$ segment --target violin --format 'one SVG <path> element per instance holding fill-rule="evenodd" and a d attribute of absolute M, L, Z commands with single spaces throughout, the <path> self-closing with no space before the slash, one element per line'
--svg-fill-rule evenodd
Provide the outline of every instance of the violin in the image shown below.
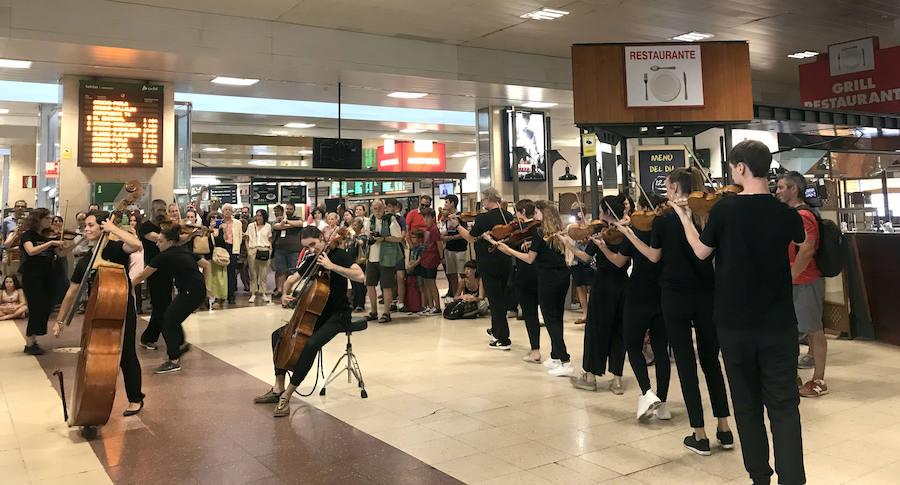
<path fill-rule="evenodd" d="M 181 228 L 181 234 L 192 236 L 208 236 L 212 231 L 207 227 L 183 222 L 179 223 L 170 219 L 165 219 L 159 222 L 159 225 L 162 230 L 169 230 L 174 224 L 179 224 Z"/>
<path fill-rule="evenodd" d="M 492 238 L 498 241 L 504 240 L 508 238 L 511 234 L 520 228 L 521 223 L 515 220 L 507 224 L 502 224 L 493 226 L 491 230 L 491 234 Z"/>
<path fill-rule="evenodd" d="M 463 221 L 469 223 L 473 222 L 478 215 L 482 214 L 487 212 L 487 210 L 482 210 L 477 212 L 473 211 L 461 212 L 457 214 L 458 219 Z"/>
<path fill-rule="evenodd" d="M 624 240 L 624 234 L 620 232 L 617 228 L 609 224 L 603 220 L 594 220 L 584 226 L 570 226 L 566 231 L 567 235 L 574 240 L 580 243 L 585 243 L 595 234 L 600 232 L 602 238 L 607 244 L 618 245 Z"/>
<path fill-rule="evenodd" d="M 536 234 L 538 229 L 542 228 L 542 221 L 537 220 L 533 220 L 528 222 L 519 223 L 519 228 L 513 231 L 506 239 L 506 244 L 513 248 L 520 248 L 523 243 L 531 240 Z"/>
<path fill-rule="evenodd" d="M 42 235 L 50 239 L 55 239 L 71 241 L 80 236 L 81 234 L 74 230 L 68 229 L 63 230 L 62 233 L 51 228 L 48 228 L 42 232 Z"/>
<path fill-rule="evenodd" d="M 727 196 L 735 195 L 743 191 L 743 187 L 739 185 L 727 185 L 711 193 L 702 192 L 698 191 L 690 193 L 686 199 L 688 205 L 693 213 L 699 216 L 703 216 L 708 215 L 711 209 L 722 197 Z"/>
<path fill-rule="evenodd" d="M 652 210 L 641 210 L 635 211 L 631 214 L 629 219 L 630 223 L 635 229 L 646 232 L 651 231 L 653 222 L 657 217 L 672 211 L 672 207 L 665 205 L 667 206 L 660 206 Z"/>
<path fill-rule="evenodd" d="M 273 360 L 276 368 L 283 369 L 293 369 L 307 341 L 315 328 L 315 324 L 322 312 L 330 294 L 330 280 L 328 275 L 320 270 L 320 265 L 317 260 L 320 254 L 326 254 L 343 243 L 345 239 L 349 237 L 349 231 L 345 228 L 338 228 L 335 236 L 322 252 L 315 253 L 316 261 L 308 266 L 292 292 L 294 298 L 291 303 L 296 305 L 289 321 L 283 328 L 279 342 L 273 352 Z"/>

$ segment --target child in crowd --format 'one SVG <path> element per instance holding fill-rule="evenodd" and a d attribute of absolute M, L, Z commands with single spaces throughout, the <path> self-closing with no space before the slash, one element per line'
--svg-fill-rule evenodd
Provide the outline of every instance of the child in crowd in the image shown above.
<path fill-rule="evenodd" d="M 424 280 L 422 300 L 424 308 L 423 313 L 430 315 L 441 315 L 441 309 L 440 296 L 436 285 L 437 269 L 443 253 L 443 245 L 437 225 L 435 211 L 429 207 L 421 211 L 426 226 L 424 244 L 424 250 L 420 264 L 422 276 Z"/>
<path fill-rule="evenodd" d="M 485 315 L 489 312 L 489 308 L 484 289 L 480 276 L 477 271 L 477 263 L 473 260 L 469 260 L 464 267 L 464 279 L 458 287 L 454 301 L 446 305 L 443 315 L 447 319 L 452 320 L 464 318 L 476 318 L 480 316 Z"/>
<path fill-rule="evenodd" d="M 415 229 L 410 235 L 410 243 L 406 250 L 406 270 L 407 278 L 405 287 L 406 291 L 406 306 L 410 312 L 419 312 L 422 308 L 422 302 L 420 290 L 423 284 L 420 265 L 422 256 L 425 248 L 424 243 L 425 235 L 424 231 L 420 229 Z"/>

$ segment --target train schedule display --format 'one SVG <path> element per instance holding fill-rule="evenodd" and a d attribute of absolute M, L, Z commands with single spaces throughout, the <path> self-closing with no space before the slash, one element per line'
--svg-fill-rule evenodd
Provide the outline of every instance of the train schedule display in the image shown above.
<path fill-rule="evenodd" d="M 81 81 L 79 89 L 78 138 L 78 166 L 85 167 L 115 166 L 122 167 L 162 167 L 162 153 L 163 89 L 162 85 L 116 83 L 110 82 Z"/>

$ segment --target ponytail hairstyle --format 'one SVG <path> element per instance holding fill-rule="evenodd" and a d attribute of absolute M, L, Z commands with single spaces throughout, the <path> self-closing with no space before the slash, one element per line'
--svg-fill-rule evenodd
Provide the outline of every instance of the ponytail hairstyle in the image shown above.
<path fill-rule="evenodd" d="M 701 191 L 705 191 L 705 180 L 701 171 L 697 168 L 692 166 L 688 168 L 683 167 L 676 169 L 669 174 L 667 178 L 669 182 L 678 186 L 681 193 L 686 196 L 692 192 Z"/>
<path fill-rule="evenodd" d="M 544 236 L 548 236 L 553 234 L 560 233 L 566 229 L 563 224 L 558 210 L 554 203 L 550 201 L 537 201 L 536 206 L 539 206 L 543 216 L 542 227 Z M 553 237 L 547 243 L 558 252 L 565 254 L 565 246 L 559 238 Z"/>
<path fill-rule="evenodd" d="M 620 220 L 624 217 L 625 213 L 624 197 L 618 195 L 614 196 L 606 196 L 601 200 L 600 207 L 601 212 L 605 214 L 613 217 L 617 220 Z"/>

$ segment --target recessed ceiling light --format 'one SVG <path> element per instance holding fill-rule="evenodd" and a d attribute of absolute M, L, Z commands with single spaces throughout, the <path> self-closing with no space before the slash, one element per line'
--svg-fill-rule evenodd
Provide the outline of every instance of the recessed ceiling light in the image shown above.
<path fill-rule="evenodd" d="M 312 123 L 292 122 L 285 124 L 284 127 L 289 128 L 296 128 L 303 129 L 315 127 L 316 125 Z"/>
<path fill-rule="evenodd" d="M 565 11 L 547 8 L 542 8 L 542 9 L 533 11 L 519 16 L 522 18 L 537 20 L 553 20 L 569 14 L 569 12 Z"/>
<path fill-rule="evenodd" d="M 558 105 L 558 103 L 550 102 L 526 102 L 521 105 L 522 107 L 531 108 L 548 108 L 553 107 Z"/>
<path fill-rule="evenodd" d="M 470 157 L 476 155 L 476 152 L 472 151 L 467 151 L 463 152 L 460 152 L 456 153 L 451 156 L 453 158 L 461 158 Z"/>
<path fill-rule="evenodd" d="M 389 97 L 405 99 L 417 99 L 425 97 L 429 94 L 428 93 L 410 92 L 393 92 L 387 95 Z"/>
<path fill-rule="evenodd" d="M 248 162 L 249 165 L 270 167 L 275 166 L 277 164 L 275 160 L 252 160 Z"/>
<path fill-rule="evenodd" d="M 208 152 L 221 152 L 226 151 L 226 148 L 212 147 L 203 148 L 203 151 Z"/>
<path fill-rule="evenodd" d="M 395 135 L 389 134 L 384 134 L 380 135 L 381 138 L 390 139 L 394 139 L 395 137 Z"/>
<path fill-rule="evenodd" d="M 312 150 L 304 149 L 305 150 L 300 150 L 298 153 L 301 155 L 309 155 L 313 154 L 313 152 Z"/>
<path fill-rule="evenodd" d="M 787 57 L 795 59 L 801 59 L 813 57 L 817 56 L 820 53 L 813 51 L 804 51 L 788 55 Z"/>
<path fill-rule="evenodd" d="M 23 60 L 5 59 L 0 59 L 0 67 L 5 68 L 23 69 L 27 69 L 31 67 L 32 61 Z"/>
<path fill-rule="evenodd" d="M 0 114 L 7 114 L 9 113 L 9 109 L 3 108 L 1 109 L 0 110 Z"/>
<path fill-rule="evenodd" d="M 427 130 L 423 129 L 411 128 L 407 128 L 399 130 L 401 133 L 410 134 L 417 134 L 426 132 Z"/>
<path fill-rule="evenodd" d="M 227 77 L 223 76 L 219 76 L 210 81 L 213 83 L 226 85 L 239 86 L 248 86 L 256 84 L 260 79 Z"/>
<path fill-rule="evenodd" d="M 672 37 L 671 36 L 671 40 L 683 41 L 688 42 L 694 42 L 710 38 L 714 36 L 713 34 L 703 33 L 693 31 L 685 33 Z"/>

